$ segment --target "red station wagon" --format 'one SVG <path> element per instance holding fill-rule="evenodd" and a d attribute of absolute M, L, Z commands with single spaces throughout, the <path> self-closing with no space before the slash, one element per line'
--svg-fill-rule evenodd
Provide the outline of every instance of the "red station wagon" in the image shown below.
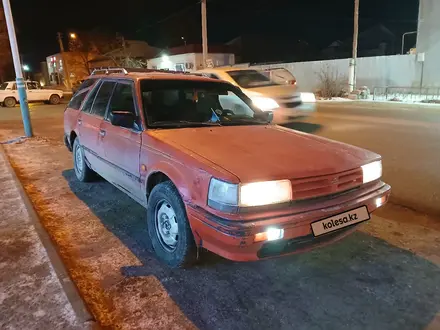
<path fill-rule="evenodd" d="M 272 115 L 255 107 L 239 88 L 226 82 L 190 75 L 156 72 L 129 72 L 121 69 L 119 73 L 93 75 L 90 82 L 73 97 L 66 110 L 64 122 L 66 146 L 73 152 L 74 168 L 78 181 L 90 181 L 97 173 L 145 207 L 149 235 L 157 257 L 172 267 L 181 267 L 189 264 L 197 258 L 197 249 L 204 248 L 228 259 L 239 261 L 256 260 L 304 251 L 333 242 L 353 232 L 359 224 L 370 219 L 370 214 L 388 201 L 391 187 L 381 181 L 382 170 L 381 157 L 374 153 L 352 146 L 270 124 Z"/>

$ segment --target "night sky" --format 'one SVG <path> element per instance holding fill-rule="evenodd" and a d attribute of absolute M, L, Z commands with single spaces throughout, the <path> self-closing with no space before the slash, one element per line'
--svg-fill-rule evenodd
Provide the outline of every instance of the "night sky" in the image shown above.
<path fill-rule="evenodd" d="M 185 36 L 189 43 L 200 43 L 200 6 L 197 0 L 126 0 L 122 1 L 96 0 L 79 0 L 62 2 L 62 0 L 10 0 L 18 34 L 19 46 L 25 62 L 35 66 L 47 56 L 59 51 L 56 39 L 57 30 L 64 34 L 70 31 L 80 32 L 95 29 L 112 33 L 120 32 L 128 39 L 133 38 L 145 40 L 156 47 L 174 47 L 182 44 L 181 36 Z M 208 0 L 208 34 L 210 43 L 224 43 L 242 34 L 279 34 L 302 40 L 319 48 L 323 48 L 335 40 L 349 38 L 352 34 L 354 0 Z M 364 29 L 381 22 L 399 37 L 403 32 L 417 30 L 418 0 L 360 0 L 360 30 Z"/>

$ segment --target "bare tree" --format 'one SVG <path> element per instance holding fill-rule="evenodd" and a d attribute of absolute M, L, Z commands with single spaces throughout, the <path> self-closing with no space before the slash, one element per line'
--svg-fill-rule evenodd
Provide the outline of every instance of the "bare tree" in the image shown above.
<path fill-rule="evenodd" d="M 322 67 L 320 71 L 316 73 L 318 77 L 319 81 L 319 90 L 318 95 L 319 93 L 321 97 L 325 98 L 340 97 L 344 95 L 345 91 L 346 83 L 346 78 L 344 75 L 340 74 L 338 70 L 333 68 L 327 64 Z"/>

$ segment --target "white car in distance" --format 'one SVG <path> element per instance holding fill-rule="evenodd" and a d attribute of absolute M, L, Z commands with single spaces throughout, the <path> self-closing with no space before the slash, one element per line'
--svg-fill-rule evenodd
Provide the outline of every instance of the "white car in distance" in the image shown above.
<path fill-rule="evenodd" d="M 28 102 L 44 102 L 49 103 L 54 105 L 59 104 L 63 96 L 63 91 L 59 90 L 49 89 L 43 89 L 38 82 L 34 81 L 26 81 L 25 83 L 27 94 Z M 3 82 L 5 83 L 0 84 L 0 104 L 6 107 L 14 107 L 19 101 L 17 86 L 15 81 Z"/>
<path fill-rule="evenodd" d="M 243 92 L 253 101 L 254 105 L 264 111 L 272 111 L 274 116 L 274 122 L 278 124 L 286 122 L 297 117 L 307 116 L 316 111 L 316 99 L 313 93 L 298 92 L 295 83 L 288 84 L 288 83 L 273 80 L 267 73 L 253 69 L 248 68 L 228 67 L 217 67 L 196 71 L 194 74 L 227 81 L 236 86 L 240 87 Z"/>

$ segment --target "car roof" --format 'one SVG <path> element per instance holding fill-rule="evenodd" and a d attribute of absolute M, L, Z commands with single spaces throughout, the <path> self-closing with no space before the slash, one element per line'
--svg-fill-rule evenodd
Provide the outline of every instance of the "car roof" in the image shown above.
<path fill-rule="evenodd" d="M 145 79 L 158 80 L 178 80 L 197 81 L 224 82 L 219 80 L 193 74 L 179 73 L 157 72 L 130 72 L 126 73 L 119 73 L 99 74 L 93 75 L 88 78 L 92 79 L 109 78 L 124 79 L 141 80 Z"/>

